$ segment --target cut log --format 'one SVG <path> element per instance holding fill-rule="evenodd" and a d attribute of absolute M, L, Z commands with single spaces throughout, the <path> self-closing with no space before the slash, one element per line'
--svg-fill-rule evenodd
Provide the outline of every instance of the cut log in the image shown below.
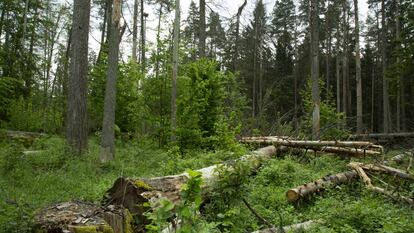
<path fill-rule="evenodd" d="M 148 223 L 143 215 L 143 213 L 148 209 L 143 204 L 147 202 L 155 202 L 162 198 L 166 198 L 175 203 L 179 202 L 181 187 L 184 185 L 190 176 L 186 173 L 176 175 L 151 178 L 141 178 L 137 179 L 133 178 L 118 178 L 113 185 L 107 192 L 103 200 L 103 205 L 121 205 L 128 209 L 134 217 L 139 227 L 143 227 Z M 281 147 L 267 146 L 269 147 L 262 148 L 250 154 L 241 157 L 240 160 L 248 161 L 251 170 L 254 170 L 258 168 L 263 160 L 269 159 L 282 152 L 287 151 L 287 147 Z M 215 169 L 224 164 L 220 164 L 196 170 L 200 172 L 203 180 L 203 191 L 207 193 L 217 179 Z"/>
<path fill-rule="evenodd" d="M 317 221 L 310 220 L 302 223 L 294 224 L 288 226 L 284 226 L 282 231 L 281 229 L 276 227 L 272 228 L 265 229 L 252 232 L 253 233 L 274 233 L 293 232 L 302 232 L 307 230 L 314 226 L 319 222 Z"/>
<path fill-rule="evenodd" d="M 311 149 L 319 151 L 321 152 L 347 155 L 355 157 L 371 156 L 376 155 L 380 155 L 383 153 L 378 151 L 372 150 L 361 149 L 353 148 L 333 147 L 329 146 L 324 146 L 326 147 L 317 148 L 313 148 Z"/>
<path fill-rule="evenodd" d="M 111 205 L 105 208 L 100 207 L 91 203 L 76 201 L 66 202 L 57 204 L 43 209 L 35 216 L 34 223 L 34 232 L 45 233 L 74 233 L 85 232 L 108 233 L 132 233 L 132 218 L 127 209 Z"/>
<path fill-rule="evenodd" d="M 340 173 L 333 175 L 328 175 L 322 178 L 317 180 L 310 183 L 305 184 L 289 190 L 286 193 L 286 197 L 289 202 L 294 202 L 306 197 L 310 196 L 311 194 L 319 192 L 327 188 L 344 183 L 349 182 L 357 178 L 358 176 L 357 172 L 353 171 L 348 171 Z"/>

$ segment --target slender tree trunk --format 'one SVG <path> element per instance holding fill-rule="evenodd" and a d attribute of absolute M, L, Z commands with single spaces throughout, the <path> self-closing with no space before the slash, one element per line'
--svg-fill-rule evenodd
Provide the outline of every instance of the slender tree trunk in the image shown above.
<path fill-rule="evenodd" d="M 255 120 L 256 114 L 256 91 L 257 73 L 257 33 L 258 35 L 257 28 L 257 19 L 255 19 L 255 32 L 254 45 L 253 64 L 253 78 L 252 102 L 252 120 L 256 121 Z"/>
<path fill-rule="evenodd" d="M 116 82 L 118 74 L 118 66 L 119 46 L 120 28 L 121 4 L 121 0 L 113 0 L 113 5 L 111 25 L 111 31 L 108 43 L 109 48 L 108 63 L 107 77 L 105 93 L 104 108 L 104 113 L 102 131 L 102 138 L 100 156 L 100 162 L 106 162 L 113 159 L 115 155 L 115 137 L 114 133 L 115 119 L 116 93 Z"/>
<path fill-rule="evenodd" d="M 320 102 L 319 79 L 319 58 L 318 60 L 319 54 L 319 31 L 318 0 L 311 0 L 311 23 L 310 21 L 311 29 L 311 68 L 312 90 L 313 113 L 312 118 L 313 125 L 312 132 L 312 138 L 315 140 L 319 139 L 320 135 Z"/>
<path fill-rule="evenodd" d="M 375 105 L 375 67 L 372 67 L 371 74 L 371 132 L 374 132 L 374 127 Z M 375 63 L 376 65 L 376 62 Z"/>
<path fill-rule="evenodd" d="M 349 79 L 348 74 L 348 22 L 347 17 L 348 13 L 347 8 L 348 7 L 346 1 L 348 0 L 344 0 L 343 5 L 343 40 L 342 67 L 343 65 L 342 74 L 343 78 L 342 83 L 342 90 L 343 88 L 342 97 L 342 109 L 346 117 L 350 116 L 349 115 L 348 100 L 348 85 Z"/>
<path fill-rule="evenodd" d="M 397 83 L 398 81 L 397 90 L 397 131 L 398 133 L 401 129 L 401 113 L 403 109 L 403 104 L 402 106 L 404 96 L 403 95 L 404 88 L 403 86 L 402 77 L 400 74 L 400 70 L 398 70 L 397 73 Z M 400 0 L 396 0 L 396 14 L 395 18 L 396 24 L 396 41 L 397 45 L 396 46 L 397 50 L 396 57 L 397 55 L 396 62 L 398 67 L 399 67 L 400 61 L 401 45 L 400 47 L 401 42 L 400 27 Z M 403 117 L 403 121 L 405 120 Z"/>
<path fill-rule="evenodd" d="M 140 31 L 141 35 L 141 58 L 142 72 L 145 76 L 146 68 L 146 56 L 145 52 L 146 48 L 145 33 L 145 19 L 144 4 L 144 0 L 141 0 L 140 17 L 141 15 L 141 26 Z"/>
<path fill-rule="evenodd" d="M 107 52 L 107 47 L 108 39 L 110 35 L 111 28 L 112 10 L 112 0 L 106 0 L 105 5 L 104 22 L 101 34 L 101 41 L 100 48 L 96 62 L 97 63 L 101 61 L 102 53 Z M 105 39 L 106 37 L 106 41 Z"/>
<path fill-rule="evenodd" d="M 137 62 L 137 49 L 138 25 L 138 7 L 139 3 L 138 0 L 134 0 L 133 20 L 133 30 L 132 35 L 133 33 L 132 46 L 132 56 L 131 56 L 133 61 Z"/>
<path fill-rule="evenodd" d="M 2 10 L 1 8 L 0 23 L 0 38 L 1 38 L 3 30 L 4 20 L 5 16 L 5 12 L 7 11 L 6 5 L 5 7 L 6 3 L 4 2 L 3 1 Z M 0 41 L 0 46 L 1 44 L 1 39 Z"/>
<path fill-rule="evenodd" d="M 161 51 L 160 39 L 161 27 L 161 22 L 163 11 L 163 5 L 164 4 L 160 3 L 160 7 L 158 11 L 159 12 L 158 19 L 157 31 L 156 38 L 157 47 L 156 50 L 156 55 L 155 72 L 155 76 L 157 80 L 159 76 L 159 74 L 160 60 L 159 55 Z"/>
<path fill-rule="evenodd" d="M 171 140 L 174 141 L 176 140 L 176 134 L 175 136 L 176 128 L 176 112 L 177 108 L 176 104 L 177 88 L 178 64 L 179 39 L 180 27 L 180 0 L 176 0 L 175 18 L 174 22 L 173 49 L 173 65 L 172 82 L 171 103 Z"/>
<path fill-rule="evenodd" d="M 200 58 L 205 57 L 206 43 L 206 26 L 205 7 L 206 5 L 205 0 L 200 0 L 199 3 L 200 20 L 199 23 L 199 56 Z"/>
<path fill-rule="evenodd" d="M 239 38 L 240 22 L 240 18 L 243 10 L 247 3 L 247 0 L 245 0 L 243 4 L 238 8 L 238 11 L 236 15 L 236 21 L 235 40 L 234 50 L 233 61 L 233 71 L 235 71 L 237 70 L 237 66 L 239 53 Z"/>
<path fill-rule="evenodd" d="M 337 39 L 336 44 L 336 106 L 338 114 L 340 111 L 341 113 L 341 94 L 340 87 L 341 82 L 340 69 L 340 46 L 340 33 L 339 26 L 338 26 L 336 34 Z"/>
<path fill-rule="evenodd" d="M 27 29 L 27 17 L 29 10 L 29 0 L 26 0 L 25 5 L 25 9 L 23 17 L 23 31 L 21 41 L 22 47 L 24 51 L 25 48 L 26 33 Z M 0 33 L 1 35 L 1 31 Z"/>
<path fill-rule="evenodd" d="M 361 70 L 360 50 L 359 45 L 359 18 L 358 13 L 359 15 L 358 6 L 358 0 L 354 0 L 355 18 L 355 50 L 356 55 L 355 57 L 356 69 L 356 73 L 357 95 L 356 97 L 357 101 L 357 132 L 358 134 L 362 133 L 363 123 L 363 116 L 362 95 L 362 91 Z"/>
<path fill-rule="evenodd" d="M 327 41 L 327 45 L 326 62 L 326 87 L 329 92 L 330 88 L 330 66 L 331 48 L 331 36 L 330 32 L 326 32 L 329 33 Z"/>
<path fill-rule="evenodd" d="M 79 154 L 84 153 L 87 149 L 87 138 L 88 134 L 87 115 L 87 95 L 88 53 L 88 46 L 90 11 L 90 0 L 74 0 L 72 34 L 72 43 L 70 69 L 70 77 L 68 89 L 68 100 L 67 123 L 67 141 L 73 152 Z"/>
<path fill-rule="evenodd" d="M 382 65 L 382 69 L 383 91 L 383 129 L 384 133 L 389 133 L 390 131 L 390 113 L 389 109 L 390 105 L 389 104 L 388 81 L 386 75 L 386 34 L 385 13 L 385 0 L 381 0 L 381 27 L 382 27 L 381 31 L 382 51 L 381 49 Z"/>

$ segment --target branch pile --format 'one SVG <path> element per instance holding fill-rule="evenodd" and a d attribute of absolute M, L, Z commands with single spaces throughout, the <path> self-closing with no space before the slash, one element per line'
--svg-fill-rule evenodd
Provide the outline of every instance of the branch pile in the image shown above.
<path fill-rule="evenodd" d="M 354 156 L 355 157 L 360 157 L 368 155 L 379 155 L 383 153 L 383 147 L 375 144 L 371 142 L 361 141 L 319 141 L 297 140 L 291 139 L 287 137 L 283 136 L 269 136 L 265 137 L 242 137 L 239 141 L 243 143 L 252 143 L 270 145 L 281 146 L 285 146 L 290 148 L 301 149 L 307 151 L 331 153 L 342 155 Z"/>

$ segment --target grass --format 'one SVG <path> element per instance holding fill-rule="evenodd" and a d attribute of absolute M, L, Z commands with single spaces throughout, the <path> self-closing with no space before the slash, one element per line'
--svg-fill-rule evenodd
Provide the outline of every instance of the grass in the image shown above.
<path fill-rule="evenodd" d="M 90 139 L 88 155 L 77 157 L 68 154 L 63 138 L 56 137 L 43 139 L 37 139 L 30 148 L 24 148 L 19 144 L 4 142 L 0 143 L 0 232 L 29 232 L 34 210 L 53 203 L 76 199 L 98 202 L 117 177 L 121 176 L 136 177 L 152 177 L 179 173 L 189 168 L 196 169 L 230 159 L 236 158 L 245 153 L 246 149 L 241 148 L 235 152 L 220 151 L 216 152 L 190 152 L 181 156 L 175 146 L 168 150 L 154 148 L 150 142 L 117 142 L 116 160 L 101 166 L 98 161 L 99 147 L 96 137 Z M 324 222 L 311 230 L 314 232 L 414 232 L 414 213 L 412 208 L 366 190 L 360 182 L 339 186 L 298 205 L 289 204 L 285 198 L 285 192 L 289 189 L 301 184 L 310 182 L 323 176 L 347 170 L 346 165 L 349 161 L 332 156 L 317 156 L 309 155 L 301 159 L 291 156 L 268 161 L 248 181 L 239 196 L 245 198 L 259 214 L 277 226 L 318 219 Z M 264 227 L 241 202 L 236 202 L 222 213 L 210 214 L 210 220 L 222 223 L 220 229 L 232 232 L 248 232 Z M 40 154 L 22 155 L 21 150 L 42 150 Z M 414 194 L 414 185 L 408 184 L 410 195 Z"/>

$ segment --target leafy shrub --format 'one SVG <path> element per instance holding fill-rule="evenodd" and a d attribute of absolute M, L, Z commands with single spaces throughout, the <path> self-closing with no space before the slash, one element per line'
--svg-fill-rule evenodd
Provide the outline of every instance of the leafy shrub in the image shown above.
<path fill-rule="evenodd" d="M 213 61 L 202 59 L 198 61 L 190 64 L 185 68 L 184 77 L 181 78 L 184 82 L 184 90 L 178 100 L 178 126 L 177 130 L 178 144 L 182 149 L 194 149 L 198 148 L 213 149 L 228 148 L 229 145 L 233 145 L 236 133 L 240 131 L 240 119 L 243 102 L 243 98 L 239 95 L 237 85 L 234 91 L 227 86 L 233 85 L 235 81 L 235 75 L 225 73 L 218 70 L 217 64 Z"/>

